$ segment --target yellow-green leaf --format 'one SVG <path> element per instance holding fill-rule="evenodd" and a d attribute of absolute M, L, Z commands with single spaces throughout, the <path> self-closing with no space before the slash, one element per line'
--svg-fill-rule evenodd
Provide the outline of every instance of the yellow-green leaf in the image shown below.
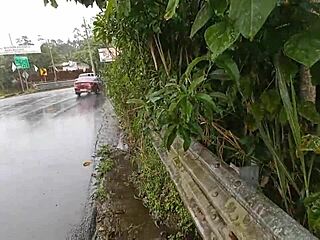
<path fill-rule="evenodd" d="M 167 5 L 166 12 L 164 18 L 167 20 L 171 19 L 175 14 L 179 3 L 179 0 L 169 0 L 168 4 Z"/>

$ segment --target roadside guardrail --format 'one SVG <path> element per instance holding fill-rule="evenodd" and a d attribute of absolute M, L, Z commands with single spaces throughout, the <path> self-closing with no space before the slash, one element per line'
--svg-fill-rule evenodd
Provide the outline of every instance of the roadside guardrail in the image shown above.
<path fill-rule="evenodd" d="M 305 240 L 318 239 L 280 208 L 254 187 L 249 185 L 243 180 L 239 176 L 234 170 L 220 160 L 211 152 L 199 143 L 193 142 L 188 151 L 183 150 L 181 139 L 176 139 L 169 152 L 163 147 L 161 138 L 159 134 L 153 133 L 153 144 L 176 186 L 184 203 L 190 212 L 200 233 L 205 240 L 210 239 L 227 240 L 262 240 L 266 239 Z"/>
<path fill-rule="evenodd" d="M 64 81 L 50 82 L 35 84 L 35 88 L 41 91 L 57 89 L 62 88 L 72 87 L 74 83 L 75 80 L 68 80 Z"/>

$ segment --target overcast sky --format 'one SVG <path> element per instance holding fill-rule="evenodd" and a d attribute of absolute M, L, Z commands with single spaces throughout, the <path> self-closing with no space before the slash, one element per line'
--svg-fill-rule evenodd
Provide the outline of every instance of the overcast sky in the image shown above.
<path fill-rule="evenodd" d="M 57 0 L 59 7 L 56 9 L 48 5 L 44 7 L 43 0 L 8 0 L 1 3 L 0 16 L 0 46 L 10 46 L 9 33 L 10 33 L 14 42 L 18 38 L 24 34 L 33 40 L 37 39 L 38 34 L 49 39 L 61 39 L 65 41 L 73 38 L 73 30 L 77 27 L 79 28 L 83 22 L 83 16 L 89 22 L 91 18 L 95 16 L 99 12 L 99 8 L 96 6 L 87 8 L 80 4 L 76 4 L 74 1 L 70 2 L 66 2 L 66 0 Z"/>

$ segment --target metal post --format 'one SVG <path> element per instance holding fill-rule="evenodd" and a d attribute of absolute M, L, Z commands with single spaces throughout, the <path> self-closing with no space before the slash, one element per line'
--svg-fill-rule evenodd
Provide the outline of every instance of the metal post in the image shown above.
<path fill-rule="evenodd" d="M 18 73 L 20 81 L 22 92 L 24 92 L 24 87 L 22 78 L 20 70 L 18 68 Z"/>
<path fill-rule="evenodd" d="M 53 58 L 51 47 L 50 45 L 49 47 L 49 40 L 47 40 L 49 50 L 50 54 L 51 60 L 52 65 L 54 74 L 54 79 L 55 83 L 57 80 L 57 76 L 55 64 Z"/>
<path fill-rule="evenodd" d="M 22 92 L 24 92 L 24 88 L 23 81 L 21 75 L 19 67 L 18 69 L 17 67 L 20 82 L 21 86 Z M 12 48 L 14 46 L 13 43 L 10 32 L 9 35 L 9 37 Z M 15 54 L 14 56 L 16 56 Z"/>
<path fill-rule="evenodd" d="M 94 72 L 95 74 L 95 66 L 94 66 L 92 54 L 91 47 L 89 39 L 89 35 L 86 22 L 85 18 L 83 18 L 84 22 L 84 26 L 86 35 L 86 39 L 89 51 L 90 62 L 91 64 L 93 74 Z"/>

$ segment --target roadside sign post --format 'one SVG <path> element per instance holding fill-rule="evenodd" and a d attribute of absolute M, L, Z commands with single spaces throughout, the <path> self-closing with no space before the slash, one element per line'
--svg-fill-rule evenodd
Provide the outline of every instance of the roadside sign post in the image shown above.
<path fill-rule="evenodd" d="M 48 46 L 50 54 L 52 66 L 54 75 L 54 79 L 55 83 L 57 80 L 57 76 L 55 64 L 53 58 L 51 47 L 48 39 Z"/>
<path fill-rule="evenodd" d="M 40 75 L 42 80 L 43 78 L 46 83 L 46 79 L 48 74 L 47 73 L 47 69 L 45 68 L 40 68 Z"/>
<path fill-rule="evenodd" d="M 15 56 L 14 58 L 15 64 L 18 70 L 19 69 L 29 69 L 30 67 L 29 61 L 28 57 L 24 56 Z"/>
<path fill-rule="evenodd" d="M 14 47 L 13 43 L 10 32 L 9 34 L 9 38 L 11 45 L 11 50 L 10 48 L 9 52 L 7 48 L 4 48 L 0 49 L 0 55 L 12 55 L 12 54 L 16 57 L 17 51 L 16 47 Z M 15 66 L 18 72 L 19 76 L 20 84 L 21 84 L 21 88 L 22 92 L 24 92 L 24 88 L 23 81 L 21 76 L 20 69 L 16 66 Z M 32 52 L 34 51 L 29 51 Z M 13 68 L 12 70 L 14 71 Z M 23 50 L 24 52 L 24 49 Z M 41 50 L 40 51 L 41 53 Z"/>
<path fill-rule="evenodd" d="M 20 69 L 29 69 L 30 67 L 29 61 L 27 57 L 16 56 L 18 55 L 25 54 L 34 54 L 41 53 L 41 49 L 40 45 L 36 46 L 37 45 L 24 45 L 14 46 L 10 33 L 9 34 L 9 38 L 11 45 L 11 47 L 0 47 L 0 56 L 5 55 L 14 55 L 14 63 L 12 63 L 12 69 L 13 73 L 16 69 L 18 72 L 21 85 L 21 89 L 24 93 L 24 87 Z M 28 90 L 28 84 L 26 78 L 26 86 Z"/>
<path fill-rule="evenodd" d="M 21 88 L 21 89 L 24 93 L 24 87 L 20 72 L 20 70 L 18 69 L 17 68 L 15 64 L 15 63 L 12 62 L 12 70 L 14 73 L 17 69 L 18 71 L 19 77 Z"/>
<path fill-rule="evenodd" d="M 29 74 L 25 71 L 23 71 L 22 76 L 25 80 L 26 84 L 26 87 L 28 91 L 29 89 L 28 82 Z"/>
<path fill-rule="evenodd" d="M 18 73 L 21 86 L 22 90 L 22 92 L 26 91 L 24 89 L 23 80 L 22 79 L 20 70 L 18 68 Z"/>
<path fill-rule="evenodd" d="M 14 56 L 14 60 L 17 70 L 18 68 L 18 72 L 19 76 L 21 82 L 22 81 L 20 69 L 29 69 L 30 67 L 29 61 L 28 57 L 24 56 Z M 27 78 L 25 78 L 26 86 L 27 91 L 29 89 L 28 85 Z M 23 87 L 23 83 L 21 86 Z M 23 90 L 24 92 L 24 89 Z"/>

